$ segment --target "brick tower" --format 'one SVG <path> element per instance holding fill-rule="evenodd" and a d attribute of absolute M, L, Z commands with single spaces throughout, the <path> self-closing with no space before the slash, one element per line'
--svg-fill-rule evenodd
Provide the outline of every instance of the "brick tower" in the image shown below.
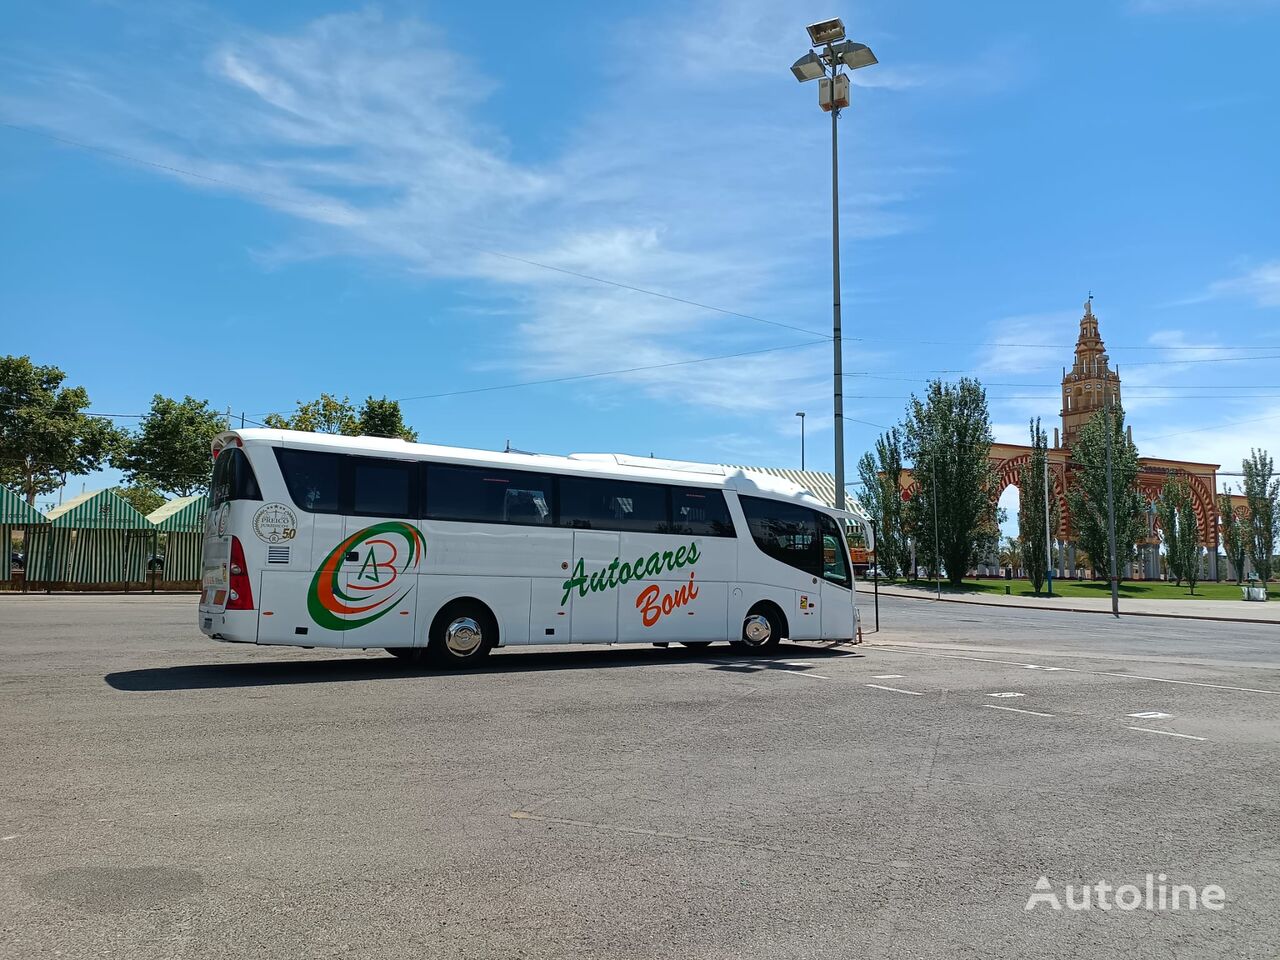
<path fill-rule="evenodd" d="M 1099 332 L 1098 322 L 1092 311 L 1092 294 L 1084 305 L 1073 365 L 1069 372 L 1064 367 L 1062 382 L 1062 402 L 1063 446 L 1070 448 L 1084 423 L 1109 402 L 1117 409 L 1120 405 L 1120 379 L 1117 370 L 1110 369 L 1108 356 Z"/>

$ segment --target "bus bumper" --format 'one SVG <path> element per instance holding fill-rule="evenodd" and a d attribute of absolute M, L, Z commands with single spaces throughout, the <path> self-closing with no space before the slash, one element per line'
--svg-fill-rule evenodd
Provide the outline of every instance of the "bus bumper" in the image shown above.
<path fill-rule="evenodd" d="M 212 639 L 223 642 L 250 643 L 257 643 L 257 610 L 237 611 L 216 611 L 201 609 L 198 615 L 201 632 Z"/>

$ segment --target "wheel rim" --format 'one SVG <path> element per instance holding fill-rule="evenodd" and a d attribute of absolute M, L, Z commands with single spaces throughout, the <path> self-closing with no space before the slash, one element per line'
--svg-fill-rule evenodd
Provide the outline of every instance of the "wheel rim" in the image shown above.
<path fill-rule="evenodd" d="M 461 617 L 452 621 L 445 630 L 445 642 L 448 649 L 454 655 L 463 657 L 468 656 L 475 652 L 483 642 L 483 634 L 479 623 L 471 617 Z"/>
<path fill-rule="evenodd" d="M 772 626 L 767 617 L 760 614 L 750 614 L 744 622 L 743 637 L 745 642 L 752 646 L 759 646 L 768 642 L 772 635 Z"/>

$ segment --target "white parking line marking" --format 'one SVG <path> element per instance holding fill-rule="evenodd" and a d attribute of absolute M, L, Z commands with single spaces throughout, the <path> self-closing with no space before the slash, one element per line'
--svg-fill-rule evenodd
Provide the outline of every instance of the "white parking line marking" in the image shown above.
<path fill-rule="evenodd" d="M 8 835 L 0 838 L 0 840 L 5 841 L 11 841 L 17 838 L 19 835 Z"/>
<path fill-rule="evenodd" d="M 990 709 L 1012 712 L 1050 718 L 1056 716 L 1052 714 L 1017 708 L 999 705 L 989 705 L 982 705 Z"/>
<path fill-rule="evenodd" d="M 1171 714 L 1155 711 L 1146 711 L 1126 715 L 1130 718 L 1147 719 L 1162 719 L 1171 718 Z"/>
<path fill-rule="evenodd" d="M 872 688 L 886 691 L 918 696 L 923 695 L 922 693 L 913 691 L 875 684 L 865 684 L 865 686 Z"/>
<path fill-rule="evenodd" d="M 1049 672 L 1054 671 L 1060 671 L 1065 668 L 1050 666 L 1044 666 L 1033 664 L 1026 664 L 1023 666 L 1027 669 L 1040 670 Z"/>
<path fill-rule="evenodd" d="M 1016 698 L 1025 696 L 1025 694 L 1018 692 L 1009 692 L 996 692 L 987 694 L 987 696 L 997 698 Z"/>
<path fill-rule="evenodd" d="M 1103 673 L 1099 675 L 1129 679 L 1134 679 L 1210 688 L 1241 692 L 1258 693 L 1276 695 L 1280 695 L 1280 690 L 1271 690 L 1255 688 L 1249 688 L 1227 685 L 1155 677 L 1140 675 L 1109 673 Z"/>
<path fill-rule="evenodd" d="M 792 676 L 814 679 L 830 680 L 830 677 L 823 675 L 814 674 L 797 670 L 780 670 L 781 673 Z"/>
<path fill-rule="evenodd" d="M 1074 668 L 1056 667 L 1058 668 L 1045 668 L 1091 676 L 1103 676 L 1134 680 L 1142 680 L 1194 686 L 1240 692 L 1255 693 L 1280 696 L 1280 690 L 1242 687 L 1227 685 L 1138 675 L 1086 670 Z M 957 659 L 969 661 L 1000 664 L 1032 668 L 1036 666 L 1017 661 L 999 659 L 971 657 L 952 654 L 936 654 L 902 649 L 899 644 L 885 643 L 879 645 L 885 648 L 892 648 L 896 653 L 939 659 Z"/>
<path fill-rule="evenodd" d="M 899 679 L 904 678 L 904 675 L 890 674 L 884 675 L 874 675 L 872 679 Z"/>
<path fill-rule="evenodd" d="M 1207 738 L 1200 737 L 1168 731 L 1134 726 L 1128 726 L 1127 729 L 1144 732 L 1194 740 L 1204 742 Z"/>

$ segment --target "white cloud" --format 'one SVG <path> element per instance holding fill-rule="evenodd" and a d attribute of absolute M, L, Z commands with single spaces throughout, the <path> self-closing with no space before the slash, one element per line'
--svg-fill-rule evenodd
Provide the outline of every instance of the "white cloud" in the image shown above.
<path fill-rule="evenodd" d="M 768 60 L 770 73 L 734 70 L 739 96 L 726 103 L 723 71 L 699 73 L 685 38 L 669 39 L 671 23 L 638 25 L 626 36 L 646 57 L 619 57 L 614 77 L 589 80 L 599 88 L 593 111 L 568 132 L 562 153 L 538 164 L 520 160 L 500 129 L 485 119 L 490 98 L 501 94 L 429 24 L 368 11 L 323 17 L 292 34 L 267 34 L 221 25 L 197 72 L 178 62 L 132 62 L 102 73 L 64 69 L 30 71 L 0 99 L 0 108 L 20 122 L 143 160 L 161 175 L 261 203 L 295 218 L 301 227 L 292 241 L 253 253 L 269 265 L 325 256 L 388 257 L 427 277 L 479 281 L 481 308 L 499 304 L 518 318 L 511 335 L 486 351 L 522 379 L 683 360 L 804 340 L 804 335 L 567 276 L 499 256 L 494 252 L 823 330 L 823 256 L 829 217 L 826 192 L 797 187 L 824 175 L 825 127 L 800 102 L 777 51 L 781 18 L 794 30 L 795 12 L 759 5 L 759 17 L 737 17 L 739 6 L 710 4 L 702 9 L 737 26 L 734 42 Z M 827 361 L 820 347 L 629 375 L 624 379 L 646 395 L 747 412 L 771 409 L 824 393 Z M 860 193 L 847 193 L 842 202 L 846 243 L 899 233 L 914 223 L 904 208 L 918 182 L 937 175 L 937 159 L 897 145 L 901 169 L 860 170 Z M 680 75 L 666 69 L 673 60 L 685 63 Z"/>
<path fill-rule="evenodd" d="M 1252 299 L 1258 307 L 1271 307 L 1280 306 L 1280 259 L 1264 263 L 1233 277 L 1217 281 L 1210 285 L 1203 299 L 1232 298 Z"/>

